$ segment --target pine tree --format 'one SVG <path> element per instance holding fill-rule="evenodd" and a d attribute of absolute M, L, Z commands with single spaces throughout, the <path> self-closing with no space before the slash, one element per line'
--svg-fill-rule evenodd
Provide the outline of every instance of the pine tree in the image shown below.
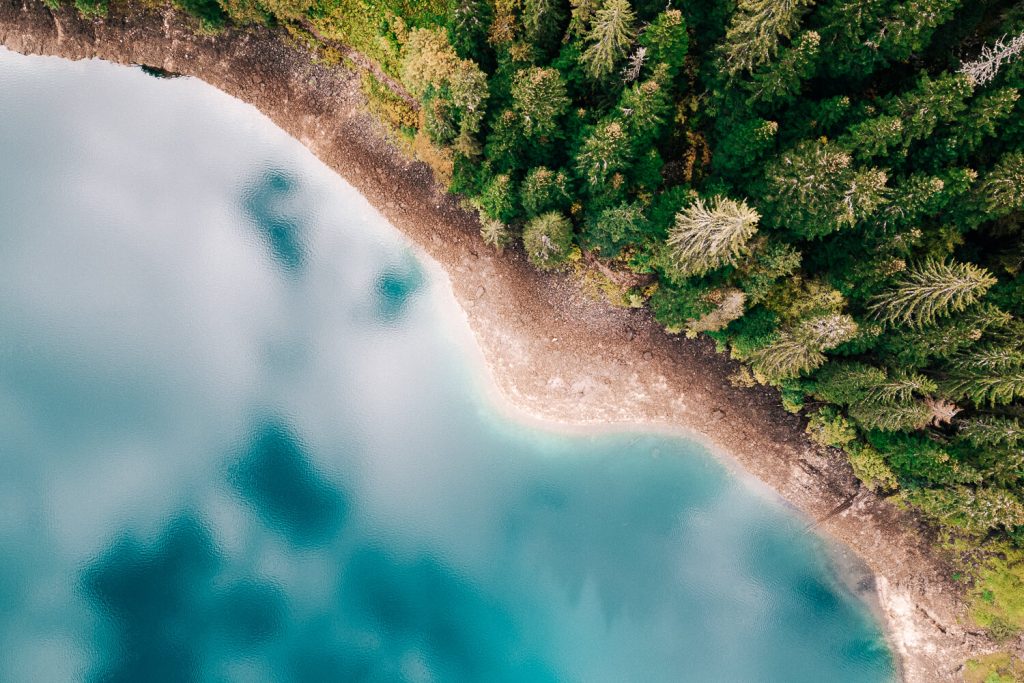
<path fill-rule="evenodd" d="M 598 249 L 603 257 L 610 258 L 616 256 L 625 245 L 634 240 L 643 229 L 644 219 L 641 207 L 634 203 L 618 205 L 604 210 L 598 214 L 591 227 L 586 234 L 588 246 Z"/>
<path fill-rule="evenodd" d="M 896 371 L 890 376 L 870 387 L 865 396 L 866 400 L 880 403 L 891 402 L 904 402 L 911 401 L 917 395 L 924 397 L 935 393 L 938 388 L 934 381 L 918 373 L 903 371 Z"/>
<path fill-rule="evenodd" d="M 742 200 L 738 201 L 716 195 L 707 206 L 700 197 L 676 215 L 675 224 L 669 231 L 668 243 L 672 267 L 682 275 L 699 275 L 724 265 L 732 263 L 745 252 L 747 242 L 756 232 L 760 215 Z"/>
<path fill-rule="evenodd" d="M 918 328 L 934 323 L 938 318 L 962 311 L 979 299 L 997 280 L 985 269 L 968 263 L 927 260 L 908 269 L 892 288 L 874 297 L 868 308 L 879 319 L 890 323 L 903 324 Z"/>
<path fill-rule="evenodd" d="M 674 77 L 683 64 L 687 55 L 689 44 L 686 25 L 681 11 L 677 9 L 667 9 L 659 14 L 655 19 L 643 32 L 638 40 L 639 44 L 646 49 L 646 61 L 651 64 L 665 64 L 668 69 L 668 75 L 670 80 Z"/>
<path fill-rule="evenodd" d="M 518 114 L 522 123 L 525 135 L 529 137 L 550 136 L 558 131 L 558 120 L 568 108 L 570 101 L 566 93 L 566 86 L 559 72 L 553 68 L 530 67 L 516 72 L 513 78 L 511 90 L 513 101 L 513 107 Z"/>
<path fill-rule="evenodd" d="M 1004 215 L 1014 211 L 1024 211 L 1024 152 L 1012 152 L 1004 156 L 991 172 L 987 174 L 982 182 L 981 189 L 983 200 L 987 209 L 996 216 Z"/>
<path fill-rule="evenodd" d="M 567 42 L 571 40 L 587 36 L 598 11 L 601 7 L 601 0 L 570 0 L 570 22 L 563 40 Z"/>
<path fill-rule="evenodd" d="M 903 0 L 835 0 L 823 5 L 816 18 L 816 23 L 820 24 L 823 42 L 829 49 L 828 58 L 823 63 L 833 75 L 866 76 L 882 66 L 907 59 L 927 46 L 935 29 L 950 19 L 962 0 L 917 0 L 910 2 Z"/>
<path fill-rule="evenodd" d="M 1017 89 L 1006 87 L 974 98 L 967 112 L 957 120 L 952 144 L 956 147 L 962 158 L 977 150 L 986 139 L 997 136 L 1000 126 L 1012 113 L 1020 95 Z"/>
<path fill-rule="evenodd" d="M 966 100 L 972 95 L 973 87 L 965 76 L 958 74 L 951 75 L 945 74 L 934 80 L 924 73 L 919 80 L 915 89 L 890 101 L 886 107 L 887 113 L 899 117 L 902 123 L 902 146 L 905 151 L 914 142 L 925 139 L 933 134 L 940 123 L 953 122 L 966 108 Z"/>
<path fill-rule="evenodd" d="M 601 9 L 596 12 L 592 25 L 586 36 L 587 48 L 580 57 L 590 77 L 599 80 L 614 72 L 619 61 L 626 56 L 636 36 L 635 24 L 636 18 L 628 0 L 606 0 Z"/>
<path fill-rule="evenodd" d="M 952 360 L 948 367 L 948 375 L 942 386 L 953 396 L 966 396 L 976 404 L 1005 405 L 1024 397 L 1024 350 L 1020 339 L 1015 339 L 1007 343 L 988 343 L 973 347 Z"/>
<path fill-rule="evenodd" d="M 526 225 L 523 235 L 523 244 L 527 255 L 532 264 L 541 270 L 548 270 L 556 268 L 568 258 L 573 245 L 572 226 L 568 219 L 557 212 L 549 212 L 531 219 Z"/>
<path fill-rule="evenodd" d="M 806 8 L 813 5 L 814 0 L 740 0 L 727 30 L 723 46 L 727 70 L 733 76 L 744 70 L 750 70 L 771 60 L 778 52 L 780 39 L 789 37 L 795 31 Z"/>
<path fill-rule="evenodd" d="M 482 215 L 480 220 L 481 226 L 481 236 L 485 244 L 494 248 L 500 255 L 505 247 L 511 242 L 512 236 L 508 226 L 502 222 Z"/>
<path fill-rule="evenodd" d="M 637 150 L 649 147 L 657 136 L 672 104 L 667 92 L 668 72 L 666 65 L 659 65 L 650 79 L 632 85 L 624 90 L 619 103 L 618 110 L 633 145 Z"/>

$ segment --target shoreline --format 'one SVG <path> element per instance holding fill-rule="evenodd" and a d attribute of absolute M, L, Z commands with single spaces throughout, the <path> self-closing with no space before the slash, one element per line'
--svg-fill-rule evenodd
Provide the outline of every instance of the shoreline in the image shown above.
<path fill-rule="evenodd" d="M 307 52 L 288 43 L 282 31 L 254 28 L 211 36 L 192 33 L 189 20 L 176 12 L 140 13 L 115 4 L 107 20 L 83 20 L 69 7 L 54 13 L 36 0 L 0 0 L 0 43 L 17 52 L 54 55 L 71 59 L 98 58 L 125 64 L 144 64 L 195 77 L 256 107 L 352 185 L 448 277 L 446 284 L 460 305 L 493 386 L 484 388 L 489 404 L 517 419 L 549 429 L 628 431 L 633 426 L 652 432 L 696 437 L 730 470 L 756 481 L 812 522 L 826 515 L 855 490 L 856 482 L 842 455 L 814 445 L 803 434 L 803 419 L 784 412 L 772 390 L 733 388 L 726 379 L 736 367 L 707 340 L 687 340 L 665 334 L 646 311 L 617 309 L 586 298 L 567 278 L 537 273 L 515 249 L 498 258 L 480 239 L 474 216 L 460 208 L 456 199 L 439 192 L 427 167 L 402 158 L 364 109 L 357 73 L 312 63 Z M 915 516 L 862 489 L 853 506 L 813 528 L 826 545 L 840 544 L 834 555 L 851 553 L 874 572 L 874 582 L 857 581 L 856 594 L 875 594 L 899 676 L 908 681 L 957 681 L 964 660 L 997 648 L 985 635 L 969 630 L 962 590 L 950 577 L 951 571 L 931 549 L 928 531 Z"/>

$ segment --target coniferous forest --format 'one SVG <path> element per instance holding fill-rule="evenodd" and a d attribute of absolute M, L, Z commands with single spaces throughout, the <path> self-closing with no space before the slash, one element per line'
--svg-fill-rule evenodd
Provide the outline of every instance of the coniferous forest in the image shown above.
<path fill-rule="evenodd" d="M 998 569 L 984 570 L 1007 586 L 1024 587 L 1024 570 L 1011 571 L 1024 546 L 1024 100 L 1024 4 L 1010 0 L 378 0 L 179 0 L 209 28 L 257 23 L 282 25 L 304 42 L 346 44 L 371 58 L 415 99 L 414 105 L 368 73 L 363 84 L 371 106 L 444 181 L 479 211 L 484 240 L 498 249 L 518 242 L 538 269 L 599 270 L 600 288 L 618 305 L 647 306 L 671 333 L 709 337 L 744 366 L 733 382 L 777 386 L 786 409 L 807 415 L 812 439 L 844 451 L 862 484 L 917 509 L 944 531 L 947 545 L 999 547 Z M 977 619 L 996 633 L 1024 626 L 1024 606 L 981 600 Z M 80 12 L 103 14 L 105 6 L 78 0 Z"/>

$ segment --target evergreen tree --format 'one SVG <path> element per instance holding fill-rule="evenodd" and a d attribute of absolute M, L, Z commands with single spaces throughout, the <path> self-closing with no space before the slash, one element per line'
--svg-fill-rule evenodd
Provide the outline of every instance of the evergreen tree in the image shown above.
<path fill-rule="evenodd" d="M 549 212 L 531 219 L 526 225 L 523 235 L 523 244 L 527 255 L 532 264 L 541 270 L 549 270 L 557 267 L 568 259 L 573 244 L 572 227 L 568 219 L 557 212 Z"/>
<path fill-rule="evenodd" d="M 637 204 L 623 204 L 606 209 L 598 214 L 591 227 L 586 231 L 586 239 L 590 246 L 599 250 L 604 257 L 615 257 L 624 246 L 634 240 L 642 232 L 644 225 L 643 211 Z"/>
<path fill-rule="evenodd" d="M 570 104 L 565 85 L 558 71 L 552 68 L 529 67 L 515 73 L 511 89 L 513 107 L 519 115 L 526 136 L 549 136 L 558 131 L 558 120 L 565 112 Z"/>
<path fill-rule="evenodd" d="M 538 167 L 531 170 L 523 180 L 521 191 L 521 200 L 523 208 L 527 215 L 531 217 L 555 209 L 561 209 L 567 207 L 571 198 L 568 179 L 563 171 L 553 171 L 545 167 Z"/>
<path fill-rule="evenodd" d="M 562 2 L 558 0 L 523 0 L 523 23 L 525 31 L 525 38 L 545 55 L 556 47 L 563 34 L 566 16 Z"/>
<path fill-rule="evenodd" d="M 815 0 L 740 0 L 727 30 L 723 47 L 727 70 L 732 75 L 761 65 L 774 58 L 778 51 L 780 39 L 789 37 L 795 31 L 806 8 L 812 5 Z"/>
<path fill-rule="evenodd" d="M 919 328 L 934 323 L 938 318 L 962 311 L 979 299 L 996 281 L 987 270 L 969 263 L 929 260 L 911 267 L 899 279 L 893 287 L 875 297 L 869 306 L 869 310 L 878 318 L 886 322 L 904 324 Z"/>
<path fill-rule="evenodd" d="M 776 381 L 797 376 L 820 367 L 827 360 L 823 352 L 832 349 L 855 336 L 858 329 L 856 322 L 848 315 L 836 313 L 812 318 L 802 321 L 793 328 L 782 331 L 771 344 L 751 354 L 752 365 L 765 378 Z"/>
<path fill-rule="evenodd" d="M 584 140 L 575 158 L 577 170 L 581 179 L 588 184 L 593 191 L 599 192 L 602 187 L 610 181 L 613 175 L 626 168 L 630 155 L 630 142 L 620 122 L 616 120 L 607 120 L 598 124 Z"/>
<path fill-rule="evenodd" d="M 750 82 L 746 86 L 750 93 L 749 102 L 773 105 L 787 104 L 793 101 L 799 93 L 802 83 L 813 75 L 817 65 L 817 60 L 819 53 L 820 35 L 812 30 L 800 35 L 792 47 L 783 49 L 779 58 L 766 64 L 753 72 Z"/>
<path fill-rule="evenodd" d="M 820 237 L 845 227 L 849 227 L 870 216 L 886 203 L 886 173 L 876 168 L 855 168 L 848 153 L 829 144 L 806 142 L 785 153 L 768 170 L 768 199 L 773 207 L 773 223 L 806 237 Z"/>
<path fill-rule="evenodd" d="M 919 430 L 928 425 L 932 418 L 932 410 L 920 399 L 910 398 L 881 402 L 874 402 L 870 401 L 854 404 L 849 409 L 849 413 L 863 428 L 890 432 Z"/>
<path fill-rule="evenodd" d="M 605 0 L 601 9 L 596 12 L 590 29 L 585 36 L 588 46 L 580 57 L 589 75 L 596 80 L 600 80 L 614 72 L 619 61 L 625 57 L 636 36 L 635 24 L 636 18 L 628 0 Z"/>
<path fill-rule="evenodd" d="M 992 171 L 985 176 L 981 189 L 984 202 L 987 210 L 996 216 L 1004 215 L 1013 211 L 1024 211 L 1024 152 L 1013 152 L 1004 156 Z"/>
<path fill-rule="evenodd" d="M 962 421 L 960 425 L 960 432 L 962 436 L 975 446 L 981 448 L 988 446 L 1001 446 L 1014 448 L 1024 444 L 1024 427 L 1018 419 L 1013 417 L 993 415 L 982 415 Z"/>
<path fill-rule="evenodd" d="M 667 67 L 669 80 L 673 79 L 683 64 L 687 55 L 689 44 L 686 25 L 680 10 L 676 9 L 667 9 L 658 15 L 652 23 L 646 27 L 638 40 L 639 45 L 646 50 L 645 55 L 647 63 L 654 64 L 663 64 Z"/>
<path fill-rule="evenodd" d="M 707 206 L 700 197 L 676 215 L 675 223 L 669 233 L 668 244 L 672 268 L 682 275 L 700 275 L 726 264 L 735 263 L 737 258 L 745 252 L 747 242 L 756 232 L 760 215 L 743 202 L 716 195 Z"/>

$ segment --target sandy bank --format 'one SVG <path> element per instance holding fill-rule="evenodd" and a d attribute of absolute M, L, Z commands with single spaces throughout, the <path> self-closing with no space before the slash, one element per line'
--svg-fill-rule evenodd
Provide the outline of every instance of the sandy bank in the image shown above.
<path fill-rule="evenodd" d="M 363 193 L 385 216 L 445 268 L 501 394 L 519 410 L 539 419 L 578 424 L 651 423 L 700 433 L 808 517 L 820 520 L 856 491 L 855 480 L 841 455 L 814 446 L 803 436 L 803 420 L 783 412 L 773 391 L 736 389 L 726 379 L 736 368 L 707 342 L 667 336 L 645 312 L 620 310 L 588 299 L 562 277 L 538 274 L 515 251 L 499 258 L 479 240 L 475 219 L 435 187 L 428 169 L 397 154 L 364 111 L 356 74 L 311 63 L 308 54 L 290 45 L 280 34 L 261 29 L 202 37 L 188 30 L 189 22 L 173 12 L 140 15 L 115 8 L 107 21 L 84 21 L 70 11 L 52 12 L 38 1 L 0 0 L 0 43 L 16 51 L 151 65 L 197 77 L 257 107 Z M 951 570 L 929 550 L 927 532 L 915 517 L 866 491 L 859 491 L 851 507 L 819 524 L 817 530 L 839 541 L 866 561 L 876 575 L 860 581 L 859 590 L 869 597 L 876 592 L 906 681 L 957 681 L 963 660 L 994 648 L 982 634 L 970 630 L 960 589 L 950 580 Z"/>

